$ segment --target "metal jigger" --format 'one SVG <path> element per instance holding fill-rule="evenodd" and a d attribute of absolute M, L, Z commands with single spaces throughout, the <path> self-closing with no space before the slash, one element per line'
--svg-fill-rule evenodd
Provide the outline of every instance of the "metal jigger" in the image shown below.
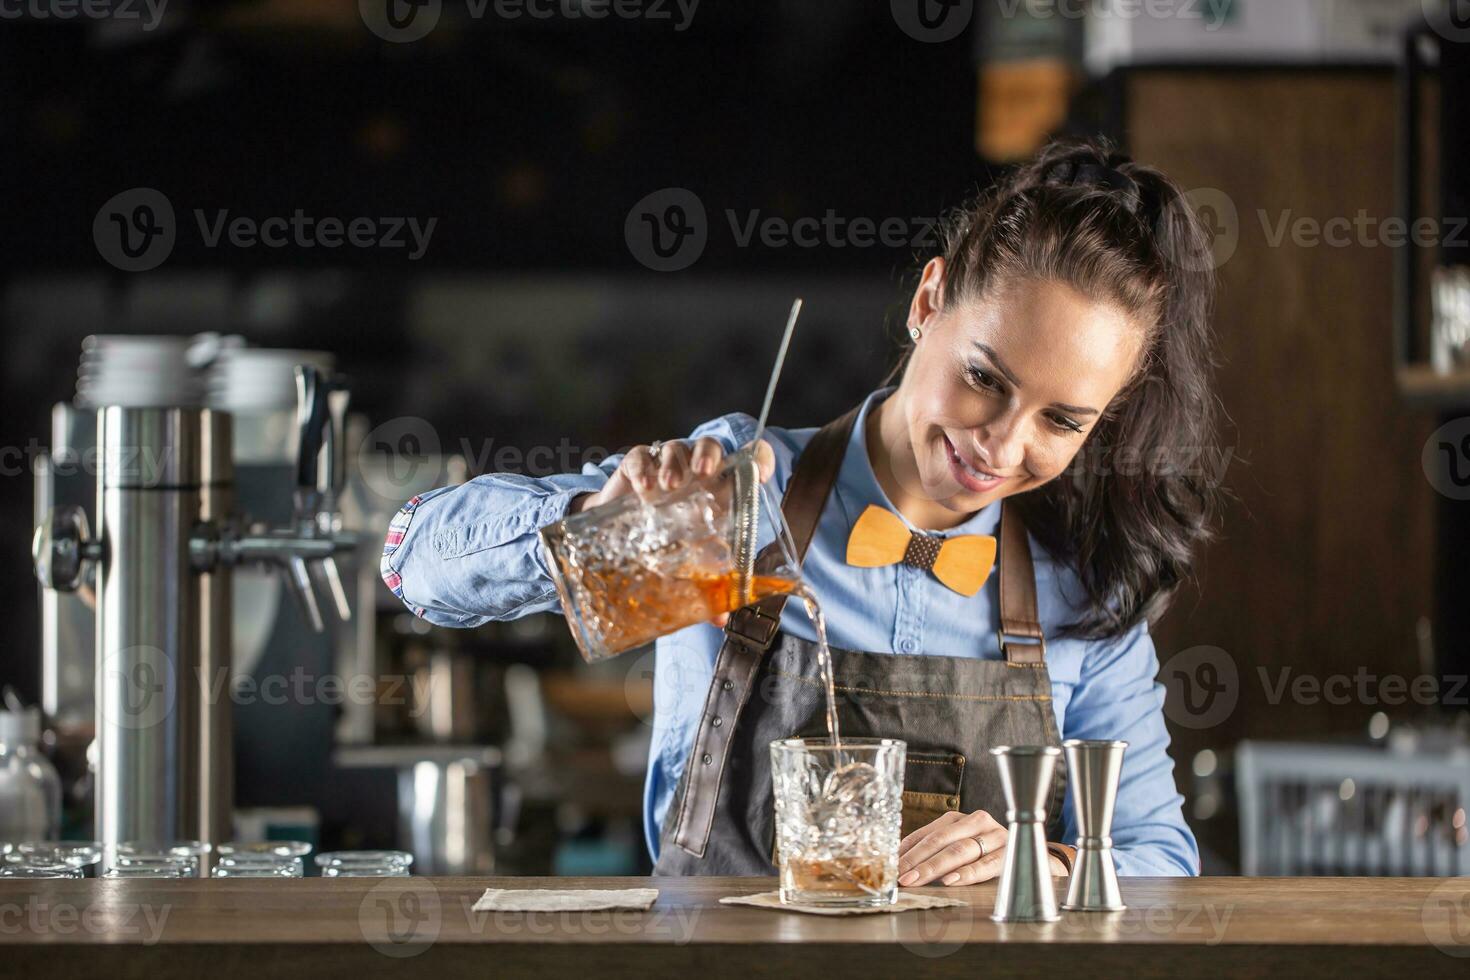
<path fill-rule="evenodd" d="M 1047 746 L 993 747 L 1007 806 L 1006 818 L 1009 826 L 1009 835 L 995 908 L 991 918 L 998 922 L 1050 922 L 1060 919 L 1045 838 L 1046 801 L 1052 790 L 1055 767 L 1062 750 Z"/>
<path fill-rule="evenodd" d="M 1126 908 L 1122 900 L 1113 860 L 1110 832 L 1126 741 L 1090 741 L 1073 739 L 1063 742 L 1079 832 L 1076 857 L 1063 909 L 1082 911 L 1120 911 Z"/>

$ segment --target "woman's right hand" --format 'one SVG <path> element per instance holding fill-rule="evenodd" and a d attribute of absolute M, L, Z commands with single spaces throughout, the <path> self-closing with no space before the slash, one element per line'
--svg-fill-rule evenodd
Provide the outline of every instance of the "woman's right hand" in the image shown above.
<path fill-rule="evenodd" d="M 570 513 L 578 513 L 634 492 L 645 499 L 660 492 L 678 488 L 693 478 L 700 478 L 716 473 L 725 456 L 723 445 L 713 438 L 703 437 L 691 443 L 679 440 L 662 443 L 656 457 L 646 445 L 632 447 L 620 462 L 619 466 L 601 490 L 574 498 L 570 508 Z M 756 456 L 761 482 L 769 480 L 774 471 L 774 451 L 763 439 L 758 448 Z"/>

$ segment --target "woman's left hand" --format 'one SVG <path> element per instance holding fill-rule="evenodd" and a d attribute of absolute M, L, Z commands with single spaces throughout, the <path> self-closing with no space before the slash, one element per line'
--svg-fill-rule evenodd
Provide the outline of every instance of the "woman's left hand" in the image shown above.
<path fill-rule="evenodd" d="M 950 811 L 904 838 L 899 845 L 899 885 L 903 887 L 921 886 L 938 881 L 945 885 L 968 885 L 987 881 L 998 876 L 1003 866 L 1009 831 L 984 810 L 966 814 Z M 1060 877 L 1068 874 L 1065 865 L 1054 855 L 1049 855 L 1052 874 Z"/>

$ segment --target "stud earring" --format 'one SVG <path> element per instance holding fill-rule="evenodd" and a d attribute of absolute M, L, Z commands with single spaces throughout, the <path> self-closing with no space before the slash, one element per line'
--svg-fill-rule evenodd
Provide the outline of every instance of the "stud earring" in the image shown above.
<path fill-rule="evenodd" d="M 922 335 L 920 329 L 916 327 L 910 327 L 909 333 L 912 340 L 916 342 L 920 339 Z"/>

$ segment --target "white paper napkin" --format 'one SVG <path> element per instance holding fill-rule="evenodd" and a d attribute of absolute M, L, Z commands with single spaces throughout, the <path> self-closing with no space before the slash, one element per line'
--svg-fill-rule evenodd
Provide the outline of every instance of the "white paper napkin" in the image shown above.
<path fill-rule="evenodd" d="M 654 887 L 610 890 L 572 889 L 487 889 L 471 908 L 475 911 L 589 911 L 613 909 L 633 909 L 646 910 L 652 906 L 660 893 Z"/>
<path fill-rule="evenodd" d="M 968 906 L 967 902 L 957 899 L 914 893 L 900 892 L 896 903 L 890 906 L 868 907 L 839 907 L 816 905 L 790 905 L 781 903 L 778 891 L 720 898 L 720 904 L 746 905 L 777 910 L 835 916 L 894 913 L 912 910 Z"/>

